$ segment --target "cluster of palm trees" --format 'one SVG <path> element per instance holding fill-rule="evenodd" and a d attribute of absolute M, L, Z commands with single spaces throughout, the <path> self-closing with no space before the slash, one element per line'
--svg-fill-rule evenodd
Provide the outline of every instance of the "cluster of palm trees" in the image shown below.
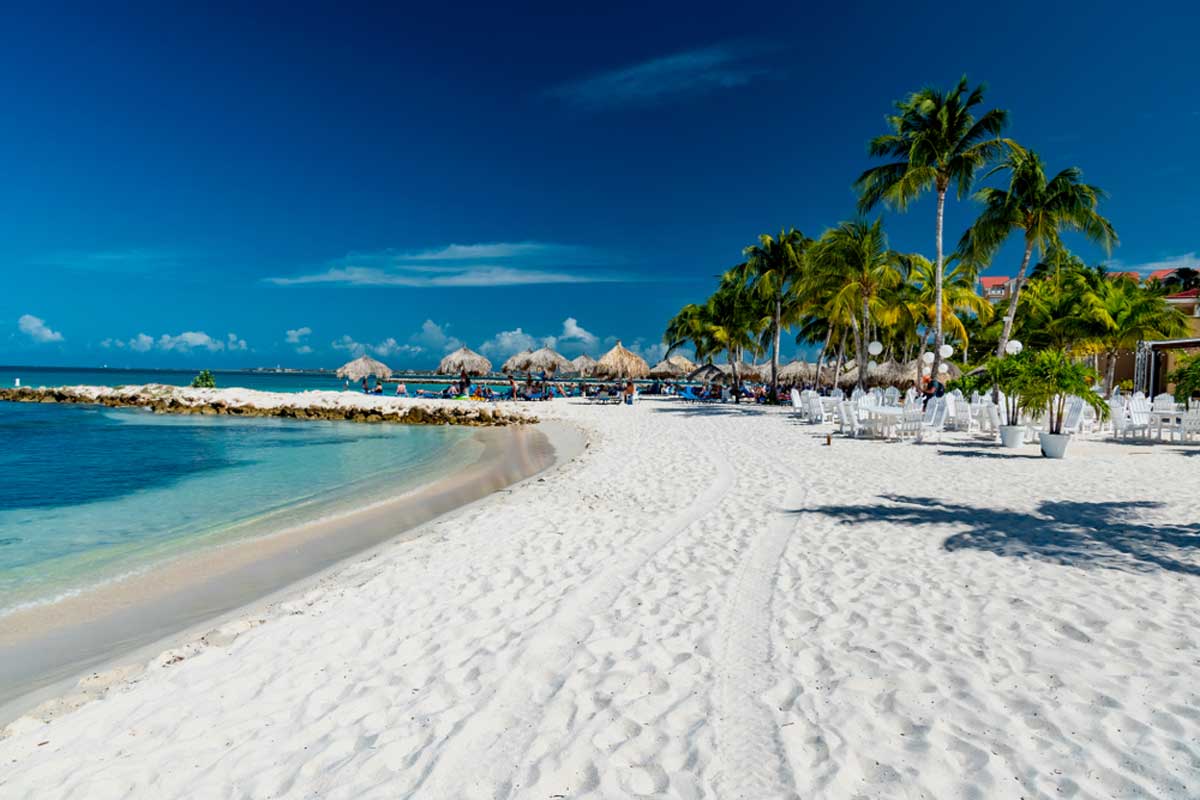
<path fill-rule="evenodd" d="M 1063 247 L 1062 232 L 1075 230 L 1110 253 L 1118 238 L 1111 223 L 1098 212 L 1104 192 L 1083 182 L 1080 170 L 1072 166 L 1050 176 L 1037 153 L 1002 135 L 1009 115 L 997 109 L 982 111 L 983 87 L 971 88 L 965 76 L 949 92 L 926 87 L 897 102 L 887 120 L 889 131 L 869 142 L 870 156 L 886 160 L 860 174 L 854 185 L 859 194 L 858 216 L 834 226 L 813 240 L 793 228 L 763 236 L 743 251 L 744 261 L 722 274 L 715 292 L 704 303 L 687 305 L 670 320 L 663 338 L 669 349 L 691 344 L 699 361 L 724 353 L 735 370 L 745 356 L 771 352 L 771 397 L 777 394 L 782 331 L 795 330 L 797 344 L 820 345 L 819 364 L 833 352 L 839 365 L 852 347 L 860 383 L 866 379 L 869 341 L 883 343 L 887 357 L 905 360 L 929 349 L 934 355 L 933 375 L 945 351 L 981 356 L 971 337 L 978 336 L 1000 357 L 1015 332 L 1033 346 L 1089 348 L 1108 353 L 1127 348 L 1148 332 L 1171 334 L 1180 324 L 1156 287 L 1144 288 L 1132 280 L 1110 280 L 1102 268 L 1086 268 Z M 935 259 L 890 249 L 882 218 L 869 221 L 864 215 L 881 205 L 900 212 L 929 190 L 936 194 Z M 997 321 L 992 305 L 976 292 L 978 277 L 1014 233 L 1022 237 L 1023 255 L 1005 313 Z M 951 191 L 958 202 L 972 197 L 983 209 L 948 256 L 943 245 L 944 207 Z M 1064 322 L 1064 307 L 1088 311 L 1073 328 Z M 1001 175 L 1001 184 L 976 189 L 977 182 Z M 1040 260 L 1030 276 L 1035 250 Z"/>

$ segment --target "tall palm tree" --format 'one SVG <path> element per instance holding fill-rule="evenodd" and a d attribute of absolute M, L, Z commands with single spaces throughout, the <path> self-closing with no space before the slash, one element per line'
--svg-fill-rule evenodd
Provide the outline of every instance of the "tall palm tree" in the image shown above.
<path fill-rule="evenodd" d="M 668 321 L 663 340 L 667 347 L 667 356 L 674 349 L 690 343 L 695 351 L 696 362 L 706 361 L 716 351 L 711 334 L 711 321 L 706 304 L 687 304 Z"/>
<path fill-rule="evenodd" d="M 745 352 L 755 353 L 757 349 L 757 340 L 762 328 L 762 315 L 757 305 L 757 297 L 741 278 L 744 274 L 744 265 L 739 265 L 730 270 L 723 276 L 718 288 L 706 303 L 706 314 L 709 321 L 708 329 L 713 345 L 725 350 L 731 369 L 731 375 L 734 387 L 735 402 L 740 402 L 740 379 L 738 367 Z"/>
<path fill-rule="evenodd" d="M 996 109 L 988 110 L 976 118 L 975 110 L 983 101 L 984 85 L 971 89 L 964 75 L 953 89 L 948 92 L 926 87 L 896 103 L 896 113 L 886 117 L 892 132 L 872 139 L 869 150 L 872 157 L 893 159 L 888 163 L 867 169 L 854 184 L 860 193 L 859 212 L 865 213 L 881 202 L 902 211 L 931 187 L 937 195 L 936 218 L 935 306 L 934 319 L 936 335 L 935 360 L 940 361 L 940 349 L 944 341 L 942 321 L 944 255 L 943 250 L 944 209 L 946 195 L 952 183 L 960 200 L 970 192 L 977 172 L 1001 153 L 1000 134 L 1007 122 L 1008 111 Z"/>
<path fill-rule="evenodd" d="M 997 355 L 1002 356 L 1011 334 L 1025 275 L 1035 246 L 1042 255 L 1062 248 L 1061 232 L 1066 229 L 1078 230 L 1110 252 L 1118 240 L 1113 225 L 1096 210 L 1104 193 L 1099 188 L 1083 183 L 1080 169 L 1070 166 L 1048 180 L 1041 158 L 1034 152 L 1009 143 L 1007 159 L 992 171 L 1008 170 L 1010 174 L 1009 186 L 1004 189 L 989 187 L 981 189 L 976 196 L 984 205 L 982 213 L 962 237 L 958 248 L 979 264 L 992 257 L 1012 232 L 1022 231 L 1024 239 L 1024 251 L 997 348 Z"/>
<path fill-rule="evenodd" d="M 868 359 L 865 336 L 872 319 L 872 312 L 880 310 L 882 294 L 899 286 L 903 279 L 900 267 L 900 254 L 889 249 L 881 220 L 870 223 L 860 219 L 841 223 L 838 227 L 828 230 L 810 247 L 811 263 L 814 273 L 812 282 L 831 294 L 825 306 L 831 317 L 843 316 L 849 319 L 854 338 L 860 388 L 864 381 Z"/>
<path fill-rule="evenodd" d="M 803 272 L 804 254 L 812 240 L 794 229 L 781 230 L 777 238 L 766 234 L 760 235 L 758 243 L 747 247 L 743 253 L 747 261 L 739 268 L 748 285 L 766 305 L 771 321 L 767 332 L 771 340 L 771 384 L 770 397 L 773 403 L 777 398 L 780 343 L 782 328 L 795 322 L 801 304 L 802 296 L 798 289 Z"/>

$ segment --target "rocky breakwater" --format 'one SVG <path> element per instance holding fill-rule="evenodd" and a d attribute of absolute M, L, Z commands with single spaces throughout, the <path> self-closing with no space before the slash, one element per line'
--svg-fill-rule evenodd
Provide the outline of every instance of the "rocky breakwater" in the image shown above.
<path fill-rule="evenodd" d="M 343 392 L 318 391 L 298 393 L 278 393 L 239 389 L 195 389 L 153 384 L 138 386 L 104 387 L 93 386 L 0 388 L 0 400 L 16 402 L 94 404 L 112 407 L 139 407 L 158 413 L 272 417 L 312 420 L 330 420 L 355 422 L 436 425 L 499 426 L 537 423 L 537 417 L 513 406 L 453 400 L 419 400 Z"/>

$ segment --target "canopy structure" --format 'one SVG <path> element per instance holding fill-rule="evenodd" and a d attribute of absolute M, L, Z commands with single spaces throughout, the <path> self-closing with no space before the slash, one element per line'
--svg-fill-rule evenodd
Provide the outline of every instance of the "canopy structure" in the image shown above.
<path fill-rule="evenodd" d="M 764 374 L 761 366 L 742 362 L 737 365 L 737 374 L 739 380 L 763 380 Z M 724 375 L 732 378 L 733 372 L 733 367 L 729 364 L 716 365 Z M 765 374 L 769 375 L 769 365 Z"/>
<path fill-rule="evenodd" d="M 786 383 L 809 382 L 814 382 L 817 374 L 817 369 L 816 365 L 811 365 L 800 359 L 781 366 L 778 373 L 779 380 Z"/>
<path fill-rule="evenodd" d="M 659 362 L 649 369 L 649 377 L 661 379 L 679 378 L 687 374 L 689 370 L 684 368 L 682 365 L 675 363 L 668 359 L 664 359 Z"/>
<path fill-rule="evenodd" d="M 501 371 L 507 373 L 520 372 L 525 370 L 525 364 L 529 356 L 532 355 L 532 350 L 525 350 L 510 357 L 501 367 Z"/>
<path fill-rule="evenodd" d="M 571 361 L 549 347 L 542 347 L 528 355 L 521 369 L 527 371 L 543 371 L 551 373 L 559 373 L 570 372 L 573 366 Z"/>
<path fill-rule="evenodd" d="M 594 374 L 614 378 L 629 378 L 633 379 L 646 377 L 649 372 L 649 367 L 643 359 L 627 349 L 618 341 L 616 345 L 598 361 Z"/>
<path fill-rule="evenodd" d="M 701 366 L 691 372 L 686 378 L 690 381 L 711 381 L 723 379 L 726 374 L 716 365 L 710 363 Z"/>
<path fill-rule="evenodd" d="M 586 354 L 582 354 L 571 361 L 572 366 L 570 371 L 584 377 L 590 376 L 593 372 L 597 363 L 596 360 Z"/>
<path fill-rule="evenodd" d="M 908 373 L 905 366 L 893 360 L 889 360 L 878 365 L 874 370 L 869 370 L 868 380 L 872 385 L 885 386 L 898 386 L 904 383 L 906 379 L 911 380 L 915 377 L 915 373 Z"/>
<path fill-rule="evenodd" d="M 666 357 L 665 361 L 682 369 L 685 373 L 690 372 L 696 369 L 697 365 L 689 359 L 680 354 L 676 354 Z"/>
<path fill-rule="evenodd" d="M 465 371 L 470 375 L 485 375 L 491 372 L 492 363 L 486 358 L 464 346 L 443 358 L 440 363 L 438 369 L 438 374 L 458 375 Z"/>
<path fill-rule="evenodd" d="M 392 373 L 391 369 L 381 362 L 364 355 L 345 364 L 336 371 L 336 377 L 353 381 L 359 381 L 370 376 L 386 379 L 391 377 Z"/>

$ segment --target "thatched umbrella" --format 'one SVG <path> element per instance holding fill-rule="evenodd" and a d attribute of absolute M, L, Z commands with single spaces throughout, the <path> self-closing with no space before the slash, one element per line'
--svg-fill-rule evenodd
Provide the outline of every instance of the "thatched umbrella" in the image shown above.
<path fill-rule="evenodd" d="M 747 379 L 754 380 L 761 380 L 764 376 L 761 366 L 751 364 L 742 362 L 737 365 L 737 372 L 739 380 Z M 733 366 L 729 364 L 722 364 L 717 366 L 725 376 L 732 377 L 733 370 Z M 767 368 L 767 374 L 769 374 L 769 365 Z"/>
<path fill-rule="evenodd" d="M 645 378 L 649 372 L 649 367 L 643 359 L 622 346 L 619 340 L 616 345 L 598 361 L 596 368 L 596 374 L 614 378 Z"/>
<path fill-rule="evenodd" d="M 582 377 L 589 377 L 593 372 L 597 363 L 596 360 L 586 354 L 582 354 L 571 361 L 571 372 L 578 374 Z"/>
<path fill-rule="evenodd" d="M 528 371 L 543 371 L 551 373 L 561 373 L 571 371 L 573 363 L 549 347 L 543 347 L 528 355 L 521 369 Z"/>
<path fill-rule="evenodd" d="M 525 365 L 529 357 L 532 353 L 532 350 L 526 350 L 512 356 L 505 361 L 501 368 L 502 372 L 507 373 L 520 372 L 526 369 Z"/>
<path fill-rule="evenodd" d="M 915 374 L 907 372 L 905 366 L 893 360 L 889 360 L 878 365 L 876 369 L 868 373 L 872 383 L 882 386 L 900 386 L 906 379 L 911 380 Z"/>
<path fill-rule="evenodd" d="M 710 363 L 701 366 L 694 370 L 687 376 L 687 380 L 692 382 L 705 381 L 712 381 L 721 379 L 725 377 L 725 373 L 716 365 Z"/>
<path fill-rule="evenodd" d="M 815 381 L 817 370 L 816 365 L 811 365 L 802 360 L 798 361 L 793 361 L 780 367 L 778 374 L 779 380 L 786 383 L 809 382 Z"/>
<path fill-rule="evenodd" d="M 485 375 L 490 373 L 492 366 L 491 362 L 483 356 L 464 346 L 441 359 L 438 369 L 438 374 L 459 375 L 464 371 L 471 375 Z"/>
<path fill-rule="evenodd" d="M 649 377 L 653 378 L 664 379 L 677 378 L 683 376 L 689 371 L 682 366 L 665 358 L 650 368 Z"/>
<path fill-rule="evenodd" d="M 665 361 L 681 369 L 686 373 L 696 369 L 697 365 L 689 359 L 682 355 L 676 354 L 666 358 Z"/>
<path fill-rule="evenodd" d="M 364 355 L 345 364 L 336 371 L 337 377 L 357 382 L 373 375 L 381 379 L 391 378 L 392 372 L 385 364 Z"/>
<path fill-rule="evenodd" d="M 857 365 L 852 361 L 847 363 L 848 366 L 842 371 L 839 377 L 838 385 L 844 388 L 857 385 L 859 371 Z"/>

